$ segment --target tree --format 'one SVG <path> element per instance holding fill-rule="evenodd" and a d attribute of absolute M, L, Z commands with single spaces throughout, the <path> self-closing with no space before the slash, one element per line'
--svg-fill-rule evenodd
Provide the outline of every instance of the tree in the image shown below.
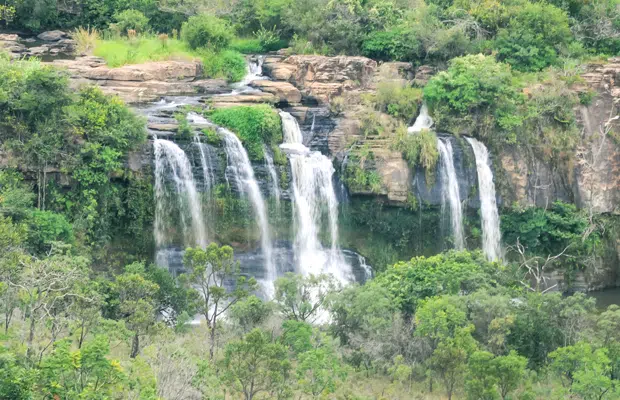
<path fill-rule="evenodd" d="M 611 361 L 608 356 L 608 352 L 606 348 L 597 349 L 593 349 L 590 344 L 583 342 L 579 342 L 574 345 L 560 348 L 548 355 L 552 360 L 551 367 L 554 372 L 560 376 L 564 385 L 587 400 L 601 400 L 614 389 L 614 384 L 610 376 L 611 368 Z"/>
<path fill-rule="evenodd" d="M 34 346 L 37 326 L 39 322 L 46 320 L 51 328 L 50 342 L 42 347 L 39 353 L 39 361 L 43 354 L 57 339 L 62 327 L 59 322 L 66 314 L 72 301 L 79 298 L 87 302 L 91 300 L 87 297 L 83 296 L 80 285 L 87 281 L 87 274 L 86 270 L 87 262 L 85 258 L 68 255 L 53 249 L 56 253 L 42 259 L 31 257 L 21 261 L 23 270 L 19 276 L 11 276 L 8 284 L 18 289 L 28 317 L 29 331 L 27 341 L 27 354 L 30 361 L 34 363 Z"/>
<path fill-rule="evenodd" d="M 247 297 L 257 286 L 254 278 L 247 279 L 240 274 L 238 262 L 234 261 L 233 250 L 230 246 L 219 246 L 212 242 L 206 249 L 194 248 L 187 248 L 183 258 L 183 263 L 189 272 L 186 277 L 187 282 L 198 290 L 202 298 L 197 310 L 204 316 L 211 331 L 210 358 L 213 359 L 215 347 L 217 323 L 218 318 L 237 302 Z M 230 280 L 236 281 L 234 289 L 229 291 L 224 284 Z"/>
<path fill-rule="evenodd" d="M 144 336 L 151 327 L 155 325 L 156 321 L 156 310 L 154 298 L 159 288 L 157 284 L 152 282 L 145 278 L 144 273 L 144 263 L 136 263 L 126 266 L 124 273 L 116 277 L 114 288 L 118 295 L 119 307 L 119 316 L 124 319 L 128 327 L 133 333 L 130 357 L 134 358 L 140 353 L 140 337 Z"/>
<path fill-rule="evenodd" d="M 299 321 L 312 323 L 320 316 L 319 313 L 324 310 L 324 305 L 330 292 L 334 291 L 336 286 L 332 277 L 327 275 L 312 275 L 304 276 L 291 273 L 287 273 L 284 277 L 278 278 L 275 283 L 275 301 L 278 305 L 280 310 L 284 315 L 284 319 L 293 319 Z"/>
<path fill-rule="evenodd" d="M 282 387 L 287 385 L 291 368 L 286 349 L 283 345 L 272 342 L 267 334 L 259 329 L 254 329 L 238 341 L 234 341 L 227 344 L 222 365 L 224 369 L 222 379 L 234 390 L 241 393 L 245 400 L 251 400 L 258 394 L 264 392 L 271 393 Z"/>
<path fill-rule="evenodd" d="M 512 65 L 514 69 L 522 71 L 538 71 L 547 66 L 556 64 L 560 53 L 568 45 L 572 38 L 566 13 L 553 5 L 545 3 L 534 3 L 526 2 L 521 7 L 514 7 L 507 27 L 499 30 L 495 44 L 498 59 Z"/>
<path fill-rule="evenodd" d="M 519 355 L 513 350 L 507 356 L 496 356 L 492 363 L 494 373 L 497 379 L 497 383 L 502 399 L 505 400 L 510 392 L 514 391 L 522 381 L 526 373 L 527 359 Z"/>
<path fill-rule="evenodd" d="M 416 257 L 407 262 L 399 262 L 388 269 L 376 279 L 379 284 L 390 291 L 396 303 L 403 312 L 408 315 L 413 315 L 420 302 L 429 297 L 447 294 L 455 294 L 473 291 L 483 286 L 488 282 L 492 281 L 492 277 L 486 272 L 496 269 L 485 260 L 481 253 L 464 251 L 460 252 L 452 251 L 429 257 Z"/>
<path fill-rule="evenodd" d="M 227 22 L 212 15 L 203 14 L 190 17 L 183 25 L 181 31 L 181 36 L 191 49 L 205 48 L 209 48 L 217 51 L 226 48 L 232 39 L 234 34 Z"/>
<path fill-rule="evenodd" d="M 244 334 L 267 320 L 272 313 L 273 307 L 272 303 L 262 301 L 261 299 L 253 295 L 238 302 L 230 307 L 229 316 L 241 329 Z"/>
<path fill-rule="evenodd" d="M 492 400 L 497 399 L 498 395 L 497 390 L 497 379 L 494 373 L 493 362 L 494 357 L 492 353 L 485 351 L 475 351 L 470 357 L 468 364 L 468 378 L 465 386 L 466 390 L 467 398 L 473 400 Z"/>
<path fill-rule="evenodd" d="M 600 314 L 596 323 L 597 328 L 596 335 L 601 345 L 608 349 L 609 353 L 609 357 L 612 361 L 611 368 L 611 377 L 615 380 L 620 380 L 620 307 L 616 305 L 610 305 L 607 310 Z"/>
<path fill-rule="evenodd" d="M 453 336 L 442 338 L 430 359 L 430 365 L 433 371 L 437 373 L 443 382 L 445 387 L 448 400 L 451 400 L 455 389 L 462 379 L 467 369 L 467 361 L 471 353 L 476 349 L 477 345 L 476 341 L 472 338 L 471 333 L 474 327 L 470 325 L 466 327 L 460 327 L 455 330 Z"/>
<path fill-rule="evenodd" d="M 335 349 L 325 345 L 318 348 L 312 349 L 300 354 L 298 358 L 297 371 L 298 382 L 303 392 L 311 395 L 316 398 L 320 396 L 332 393 L 336 390 L 338 382 L 346 377 L 346 371 L 339 360 L 335 355 Z"/>
<path fill-rule="evenodd" d="M 103 336 L 99 336 L 90 341 L 85 343 L 82 349 L 71 351 L 71 340 L 64 340 L 56 343 L 54 350 L 43 362 L 41 366 L 43 391 L 48 398 L 79 398 L 90 399 L 110 397 L 119 391 L 121 385 L 126 378 L 118 361 L 108 359 L 109 349 L 108 339 Z"/>

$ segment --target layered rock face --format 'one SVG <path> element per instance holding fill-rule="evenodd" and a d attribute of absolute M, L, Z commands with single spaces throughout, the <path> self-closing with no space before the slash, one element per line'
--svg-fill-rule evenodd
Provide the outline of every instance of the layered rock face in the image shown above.
<path fill-rule="evenodd" d="M 585 84 L 575 89 L 584 92 L 592 90 L 596 93 L 590 106 L 581 105 L 574 111 L 582 134 L 574 158 L 574 164 L 552 165 L 539 159 L 526 157 L 515 149 L 507 149 L 499 155 L 499 163 L 509 182 L 507 189 L 504 193 L 508 202 L 545 207 L 557 200 L 574 203 L 581 208 L 589 209 L 595 213 L 620 213 L 620 135 L 620 124 L 618 118 L 620 99 L 620 58 L 612 58 L 608 64 L 590 65 L 582 76 Z"/>
<path fill-rule="evenodd" d="M 58 67 L 65 68 L 69 73 L 74 86 L 93 84 L 100 86 L 105 93 L 119 95 L 126 103 L 138 103 L 158 100 L 163 96 L 223 93 L 228 90 L 226 81 L 222 79 L 200 79 L 201 71 L 201 63 L 194 61 L 164 61 L 133 65 L 128 65 L 117 68 L 111 68 L 106 65 L 103 59 L 96 57 L 81 57 L 74 60 L 55 60 L 52 64 Z"/>

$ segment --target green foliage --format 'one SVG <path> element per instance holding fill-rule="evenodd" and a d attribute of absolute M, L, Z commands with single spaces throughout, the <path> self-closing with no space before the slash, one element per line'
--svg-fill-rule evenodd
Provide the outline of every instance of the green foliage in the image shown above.
<path fill-rule="evenodd" d="M 484 351 L 477 351 L 471 355 L 468 364 L 468 376 L 466 387 L 468 398 L 475 399 L 486 399 L 491 400 L 499 398 L 506 399 L 509 394 L 518 388 L 526 375 L 527 358 L 518 355 L 515 351 L 511 351 L 508 355 L 494 357 L 494 354 Z"/>
<path fill-rule="evenodd" d="M 332 393 L 335 391 L 340 381 L 346 377 L 346 371 L 334 353 L 334 348 L 322 347 L 309 350 L 299 355 L 299 361 L 296 369 L 298 381 L 302 388 L 302 391 L 315 397 Z"/>
<path fill-rule="evenodd" d="M 53 242 L 61 241 L 70 244 L 74 241 L 73 229 L 71 225 L 67 220 L 64 215 L 48 211 L 34 210 L 28 220 L 30 232 L 28 239 L 28 244 L 34 253 L 41 254 L 48 252 L 51 247 Z"/>
<path fill-rule="evenodd" d="M 455 294 L 472 292 L 486 285 L 493 284 L 495 279 L 496 265 L 488 262 L 480 252 L 471 253 L 466 251 L 460 252 L 453 251 L 430 257 L 416 257 L 407 262 L 398 262 L 376 278 L 377 282 L 390 291 L 397 306 L 404 312 L 411 315 L 415 312 L 419 302 L 427 298 L 443 294 Z"/>
<path fill-rule="evenodd" d="M 243 106 L 220 108 L 212 111 L 209 118 L 215 123 L 230 129 L 238 136 L 248 153 L 251 160 L 263 160 L 264 156 L 264 144 L 276 144 L 282 142 L 282 130 L 280 118 L 272 107 L 265 105 L 259 105 L 255 106 Z"/>
<path fill-rule="evenodd" d="M 375 99 L 375 104 L 378 110 L 388 114 L 405 122 L 408 122 L 415 118 L 418 112 L 418 107 L 422 100 L 422 90 L 418 88 L 403 86 L 397 83 L 389 82 L 382 82 L 377 85 L 377 91 Z"/>
<path fill-rule="evenodd" d="M 259 54 L 263 52 L 263 47 L 260 40 L 256 38 L 234 38 L 229 47 L 230 49 L 238 52 L 244 54 Z"/>
<path fill-rule="evenodd" d="M 305 322 L 314 322 L 318 315 L 323 309 L 327 296 L 335 287 L 335 283 L 332 277 L 325 275 L 313 275 L 303 276 L 291 273 L 287 273 L 284 277 L 278 278 L 275 283 L 275 301 L 286 319 L 290 319 Z"/>
<path fill-rule="evenodd" d="M 164 47 L 158 38 L 150 36 L 143 36 L 130 40 L 123 39 L 101 40 L 97 41 L 93 52 L 96 56 L 104 58 L 108 66 L 113 67 L 118 67 L 130 64 L 137 64 L 152 61 L 161 61 L 180 58 L 190 60 L 198 56 L 198 54 L 188 49 L 185 43 L 174 39 L 168 39 Z"/>
<path fill-rule="evenodd" d="M 493 57 L 485 56 L 480 54 L 465 56 L 451 60 L 449 70 L 438 73 L 430 80 L 424 89 L 424 97 L 431 111 L 438 129 L 458 133 L 467 133 L 474 134 L 480 137 L 486 137 L 496 133 L 497 129 L 510 130 L 522 123 L 515 115 L 517 106 L 522 99 L 512 84 L 512 75 L 510 69 L 507 65 L 496 62 Z"/>
<path fill-rule="evenodd" d="M 426 181 L 430 186 L 434 181 L 435 170 L 439 157 L 439 153 L 437 145 L 437 135 L 432 131 L 428 130 L 424 130 L 420 132 L 410 134 L 402 124 L 397 129 L 392 146 L 397 150 L 402 152 L 405 159 L 411 168 L 414 169 L 419 166 L 425 169 L 426 177 Z"/>
<path fill-rule="evenodd" d="M 243 332 L 247 332 L 265 322 L 272 313 L 272 304 L 263 301 L 259 298 L 253 295 L 239 301 L 230 308 L 229 317 L 241 328 Z"/>
<path fill-rule="evenodd" d="M 591 220 L 585 211 L 580 211 L 573 205 L 557 201 L 547 210 L 533 207 L 513 210 L 502 215 L 502 225 L 503 237 L 506 243 L 514 244 L 518 241 L 531 256 L 541 257 L 541 261 L 547 257 L 565 253 L 565 257 L 560 257 L 554 262 L 554 266 L 565 273 L 568 279 L 575 270 L 585 268 L 591 256 L 601 255 L 604 223 Z"/>
<path fill-rule="evenodd" d="M 405 29 L 401 28 L 393 28 L 386 31 L 373 31 L 368 34 L 364 40 L 362 46 L 362 54 L 370 58 L 387 61 L 391 60 L 406 61 L 410 60 L 413 54 L 417 52 L 418 43 L 416 39 L 411 37 Z"/>
<path fill-rule="evenodd" d="M 216 52 L 209 48 L 204 49 L 200 49 L 198 53 L 202 61 L 203 73 L 205 77 L 214 78 L 225 78 L 227 81 L 232 82 L 240 81 L 246 74 L 246 62 L 244 57 L 239 53 L 233 50 L 225 50 L 218 52 Z"/>
<path fill-rule="evenodd" d="M 42 390 L 46 397 L 53 398 L 79 398 L 92 399 L 111 396 L 121 390 L 126 381 L 126 377 L 118 361 L 108 359 L 110 348 L 108 340 L 105 336 L 99 336 L 88 342 L 80 349 L 72 351 L 70 341 L 64 340 L 56 343 L 54 350 L 41 366 L 42 382 Z"/>
<path fill-rule="evenodd" d="M 190 17 L 183 25 L 181 31 L 181 36 L 191 49 L 206 48 L 216 51 L 222 50 L 228 46 L 233 38 L 233 31 L 224 20 L 218 18 L 207 14 L 203 14 Z"/>
<path fill-rule="evenodd" d="M 542 2 L 540 3 L 526 3 L 512 12 L 507 27 L 499 30 L 494 47 L 497 49 L 497 59 L 509 63 L 514 69 L 522 71 L 538 71 L 547 66 L 556 64 L 560 53 L 570 42 L 572 36 L 568 22 L 568 18 L 565 12 L 552 5 Z"/>
<path fill-rule="evenodd" d="M 230 385 L 230 389 L 243 395 L 246 400 L 250 400 L 259 393 L 272 393 L 286 387 L 291 368 L 290 363 L 286 356 L 286 348 L 282 345 L 272 342 L 266 332 L 256 329 L 248 333 L 242 340 L 231 342 L 226 346 L 224 360 L 222 362 L 224 382 Z"/>
<path fill-rule="evenodd" d="M 149 26 L 149 19 L 141 12 L 137 10 L 132 9 L 128 9 L 114 15 L 115 23 L 110 25 L 110 30 L 116 31 L 120 34 L 127 34 L 127 30 L 133 30 L 139 33 L 143 32 L 147 30 Z"/>

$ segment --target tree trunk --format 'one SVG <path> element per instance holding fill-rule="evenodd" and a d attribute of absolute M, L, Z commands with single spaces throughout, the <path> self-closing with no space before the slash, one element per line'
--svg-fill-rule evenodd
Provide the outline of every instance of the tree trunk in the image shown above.
<path fill-rule="evenodd" d="M 36 325 L 34 312 L 31 311 L 30 320 L 30 326 L 28 339 L 27 346 L 27 358 L 30 359 L 32 355 L 33 349 L 32 349 L 35 333 L 35 329 Z"/>
<path fill-rule="evenodd" d="M 139 337 L 138 333 L 136 333 L 132 341 L 132 346 L 131 351 L 130 358 L 136 358 L 139 352 Z"/>
<path fill-rule="evenodd" d="M 216 335 L 216 326 L 215 321 L 214 321 L 211 327 L 210 336 L 210 351 L 209 349 L 210 360 L 213 360 L 214 354 Z"/>

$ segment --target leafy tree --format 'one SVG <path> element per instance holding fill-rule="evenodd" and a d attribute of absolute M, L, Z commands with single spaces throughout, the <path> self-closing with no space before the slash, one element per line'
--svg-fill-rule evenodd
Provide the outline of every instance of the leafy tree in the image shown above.
<path fill-rule="evenodd" d="M 247 333 L 252 329 L 258 326 L 267 320 L 272 313 L 273 307 L 271 303 L 262 301 L 261 299 L 253 295 L 246 297 L 233 305 L 229 311 L 229 316 L 241 329 L 243 333 Z"/>
<path fill-rule="evenodd" d="M 452 399 L 453 392 L 464 376 L 467 368 L 467 361 L 470 354 L 476 349 L 477 344 L 470 334 L 474 327 L 470 325 L 466 327 L 460 327 L 455 330 L 452 336 L 442 338 L 433 353 L 429 361 L 432 370 L 437 373 L 443 382 L 445 387 L 448 400 Z"/>
<path fill-rule="evenodd" d="M 407 262 L 400 262 L 389 268 L 375 280 L 390 291 L 396 303 L 403 312 L 410 315 L 414 313 L 420 301 L 430 297 L 445 294 L 457 294 L 463 292 L 471 292 L 493 281 L 493 277 L 488 272 L 493 271 L 494 267 L 478 252 L 450 252 L 428 257 L 416 257 Z"/>
<path fill-rule="evenodd" d="M 33 390 L 38 375 L 36 370 L 27 368 L 18 361 L 15 356 L 4 347 L 0 347 L 0 399 L 23 400 L 29 400 L 33 398 Z"/>
<path fill-rule="evenodd" d="M 299 355 L 296 369 L 299 384 L 303 392 L 307 393 L 316 398 L 322 395 L 333 393 L 336 389 L 339 381 L 346 377 L 346 371 L 338 359 L 335 355 L 335 349 L 328 346 L 325 346 L 309 350 Z"/>
<path fill-rule="evenodd" d="M 193 49 L 204 48 L 210 48 L 217 51 L 227 47 L 233 37 L 232 30 L 225 21 L 211 15 L 204 14 L 190 17 L 183 25 L 181 31 L 181 36 L 186 43 Z"/>
<path fill-rule="evenodd" d="M 286 319 L 292 319 L 304 322 L 314 322 L 324 308 L 325 303 L 330 293 L 335 290 L 335 283 L 332 277 L 325 275 L 312 275 L 304 276 L 291 273 L 287 273 L 284 277 L 279 278 L 275 283 L 275 300 Z"/>
<path fill-rule="evenodd" d="M 282 343 L 288 346 L 292 351 L 296 355 L 312 350 L 315 344 L 313 341 L 314 333 L 312 325 L 306 322 L 294 320 L 285 320 L 282 324 L 282 334 L 281 339 Z"/>
<path fill-rule="evenodd" d="M 456 133 L 468 133 L 483 137 L 497 134 L 497 130 L 510 131 L 521 125 L 522 121 L 516 114 L 517 107 L 522 99 L 512 82 L 512 74 L 508 65 L 496 62 L 493 57 L 478 54 L 455 58 L 451 60 L 448 70 L 439 73 L 432 78 L 424 88 L 424 97 L 435 120 L 437 129 L 446 130 Z"/>
<path fill-rule="evenodd" d="M 495 44 L 498 60 L 506 62 L 518 70 L 525 71 L 537 71 L 547 66 L 556 64 L 560 53 L 569 43 L 572 37 L 568 22 L 568 18 L 565 12 L 550 4 L 542 2 L 531 3 L 525 2 L 522 6 L 514 8 L 507 27 L 499 30 Z"/>
<path fill-rule="evenodd" d="M 266 333 L 258 329 L 254 329 L 241 340 L 228 343 L 225 349 L 225 355 L 222 363 L 223 369 L 223 380 L 230 385 L 230 388 L 242 394 L 245 400 L 253 400 L 258 393 L 271 393 L 282 387 L 287 385 L 289 377 L 291 366 L 287 356 L 286 348 L 282 345 L 272 342 Z"/>
<path fill-rule="evenodd" d="M 497 378 L 494 373 L 493 359 L 494 357 L 492 353 L 485 351 L 475 351 L 470 357 L 468 364 L 468 378 L 465 385 L 467 398 L 473 400 L 493 400 L 498 398 L 497 387 Z"/>
<path fill-rule="evenodd" d="M 548 355 L 552 359 L 551 368 L 554 372 L 560 376 L 564 385 L 570 388 L 585 399 L 602 399 L 614 389 L 614 384 L 610 377 L 611 367 L 607 349 L 603 348 L 594 350 L 590 344 L 584 342 L 580 342 L 574 345 L 560 348 Z"/>
<path fill-rule="evenodd" d="M 128 9 L 114 15 L 115 23 L 110 25 L 111 29 L 118 32 L 120 34 L 126 34 L 128 30 L 133 30 L 137 32 L 143 32 L 148 29 L 149 19 L 141 12 L 137 10 L 132 9 Z"/>
<path fill-rule="evenodd" d="M 72 351 L 70 340 L 64 340 L 56 343 L 54 350 L 43 362 L 41 366 L 43 392 L 47 397 L 96 399 L 110 397 L 121 389 L 126 377 L 118 361 L 108 359 L 109 345 L 107 338 L 99 336 L 84 344 L 82 349 Z"/>
<path fill-rule="evenodd" d="M 611 367 L 611 377 L 616 380 L 620 380 L 620 307 L 616 305 L 610 305 L 607 310 L 601 313 L 597 319 L 596 324 L 596 336 L 602 346 L 608 349 L 608 353 L 609 357 L 612 362 Z"/>
<path fill-rule="evenodd" d="M 34 210 L 29 218 L 30 231 L 28 239 L 29 247 L 37 254 L 43 254 L 49 251 L 54 242 L 64 242 L 71 245 L 74 241 L 74 237 L 73 228 L 63 215 L 49 211 Z"/>
<path fill-rule="evenodd" d="M 118 294 L 119 308 L 119 316 L 126 321 L 127 327 L 133 332 L 133 336 L 130 357 L 135 359 L 140 351 L 140 337 L 144 336 L 150 328 L 154 326 L 156 322 L 155 296 L 159 288 L 157 284 L 148 280 L 145 276 L 143 263 L 134 263 L 126 267 L 124 273 L 116 277 L 114 288 Z"/>
<path fill-rule="evenodd" d="M 202 299 L 197 309 L 204 316 L 211 331 L 210 358 L 213 359 L 215 344 L 217 324 L 217 319 L 236 303 L 249 295 L 257 286 L 254 278 L 247 279 L 240 274 L 238 262 L 234 261 L 233 250 L 230 246 L 219 246 L 212 242 L 206 249 L 194 248 L 187 248 L 182 260 L 189 272 L 186 277 L 188 283 L 197 288 Z M 229 292 L 224 284 L 229 280 L 235 280 L 235 288 Z"/>
<path fill-rule="evenodd" d="M 51 340 L 48 346 L 44 346 L 38 354 L 40 360 L 47 347 L 56 341 L 61 328 L 59 321 L 67 312 L 72 301 L 82 296 L 80 285 L 87 281 L 86 258 L 67 255 L 57 251 L 49 257 L 41 259 L 31 258 L 23 260 L 24 266 L 19 276 L 12 276 L 8 284 L 18 289 L 21 301 L 28 317 L 27 354 L 30 361 L 34 363 L 35 340 L 40 322 L 46 322 L 51 328 Z"/>

